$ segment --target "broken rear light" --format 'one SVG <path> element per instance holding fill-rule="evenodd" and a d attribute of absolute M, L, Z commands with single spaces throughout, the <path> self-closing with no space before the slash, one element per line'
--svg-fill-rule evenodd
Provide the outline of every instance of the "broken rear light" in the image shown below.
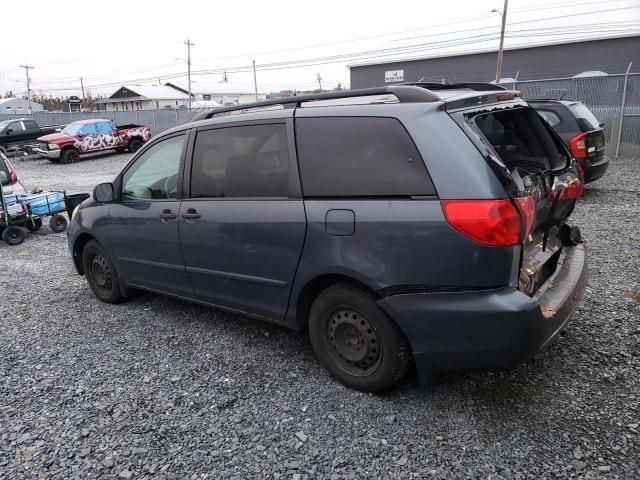
<path fill-rule="evenodd" d="M 456 230 L 468 238 L 482 245 L 491 246 L 510 246 L 518 244 L 520 240 L 520 215 L 510 200 L 502 199 L 500 200 L 442 200 L 441 205 L 447 222 Z"/>
<path fill-rule="evenodd" d="M 582 195 L 584 190 L 584 185 L 580 179 L 575 179 L 569 183 L 562 191 L 560 195 L 560 200 L 571 200 L 576 199 Z"/>
<path fill-rule="evenodd" d="M 527 238 L 531 232 L 534 222 L 536 206 L 535 200 L 533 196 L 529 196 L 527 197 L 523 197 L 515 198 L 515 201 L 521 213 L 524 220 L 524 229 L 522 237 L 523 240 Z"/>
<path fill-rule="evenodd" d="M 586 132 L 576 136 L 572 138 L 569 142 L 571 150 L 575 158 L 583 159 L 587 157 L 586 136 Z"/>

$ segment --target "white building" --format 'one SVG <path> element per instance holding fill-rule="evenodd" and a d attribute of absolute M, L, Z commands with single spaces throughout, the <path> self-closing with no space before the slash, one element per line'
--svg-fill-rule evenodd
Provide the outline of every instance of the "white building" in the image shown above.
<path fill-rule="evenodd" d="M 192 80 L 191 87 L 191 92 L 193 97 L 193 101 L 211 101 L 224 106 L 230 106 L 252 102 L 256 102 L 256 95 L 254 87 L 251 85 L 231 82 L 203 82 Z M 182 82 L 171 82 L 166 84 L 167 87 L 172 87 L 185 94 L 188 94 L 188 83 Z M 266 99 L 266 93 L 259 90 L 257 97 L 258 101 Z"/>
<path fill-rule="evenodd" d="M 157 86 L 153 85 L 125 85 L 117 89 L 112 95 L 105 99 L 96 102 L 99 110 L 114 111 L 165 109 L 187 108 L 188 104 L 188 95 L 178 89 L 168 85 Z"/>
<path fill-rule="evenodd" d="M 15 98 L 4 98 L 0 99 L 0 113 L 5 114 L 20 114 L 20 115 L 29 113 L 29 101 L 22 98 Z M 31 111 L 41 111 L 45 109 L 41 104 L 31 101 Z"/>

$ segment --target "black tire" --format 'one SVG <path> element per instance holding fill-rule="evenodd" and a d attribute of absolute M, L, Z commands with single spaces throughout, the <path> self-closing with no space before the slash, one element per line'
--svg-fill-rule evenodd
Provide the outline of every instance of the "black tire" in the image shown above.
<path fill-rule="evenodd" d="M 77 162 L 80 158 L 79 152 L 74 148 L 67 148 L 61 152 L 60 160 L 61 162 L 66 164 L 73 163 Z"/>
<path fill-rule="evenodd" d="M 52 231 L 56 233 L 60 233 L 66 230 L 67 226 L 67 220 L 64 216 L 56 214 L 51 217 L 49 225 Z"/>
<path fill-rule="evenodd" d="M 26 235 L 25 231 L 21 228 L 17 226 L 9 226 L 4 229 L 2 233 L 2 237 L 3 241 L 9 245 L 13 246 L 21 244 L 24 242 Z"/>
<path fill-rule="evenodd" d="M 90 287 L 94 294 L 102 301 L 108 303 L 116 303 L 121 302 L 125 298 L 121 291 L 117 272 L 113 263 L 99 243 L 94 240 L 90 240 L 85 246 L 82 252 L 82 262 L 85 276 Z"/>
<path fill-rule="evenodd" d="M 142 147 L 143 143 L 141 140 L 137 139 L 133 138 L 135 139 L 130 140 L 128 146 L 128 148 L 129 152 L 134 153 Z"/>
<path fill-rule="evenodd" d="M 405 375 L 411 364 L 411 352 L 408 342 L 398 327 L 385 311 L 377 305 L 373 293 L 362 287 L 347 283 L 340 283 L 326 289 L 313 302 L 309 319 L 309 334 L 313 348 L 320 362 L 332 376 L 345 385 L 358 390 L 369 392 L 378 392 L 389 388 Z"/>
<path fill-rule="evenodd" d="M 26 228 L 31 232 L 35 232 L 39 230 L 42 226 L 43 223 L 41 218 L 36 218 L 31 221 L 27 220 L 25 224 Z"/>

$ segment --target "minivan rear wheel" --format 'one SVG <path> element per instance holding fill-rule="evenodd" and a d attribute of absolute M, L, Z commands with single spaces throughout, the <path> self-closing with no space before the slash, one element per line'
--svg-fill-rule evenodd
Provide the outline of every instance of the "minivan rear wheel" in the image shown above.
<path fill-rule="evenodd" d="M 117 272 L 113 263 L 106 253 L 101 245 L 96 240 L 91 240 L 85 245 L 82 255 L 83 268 L 88 283 L 91 289 L 98 298 L 107 303 L 117 303 L 121 301 L 125 298 L 120 289 Z"/>
<path fill-rule="evenodd" d="M 404 376 L 410 365 L 410 349 L 407 341 L 398 327 L 382 308 L 377 305 L 374 294 L 362 287 L 346 283 L 341 283 L 328 288 L 317 297 L 312 306 L 309 319 L 309 334 L 313 348 L 321 364 L 338 380 L 349 387 L 368 392 L 377 392 L 389 388 Z"/>

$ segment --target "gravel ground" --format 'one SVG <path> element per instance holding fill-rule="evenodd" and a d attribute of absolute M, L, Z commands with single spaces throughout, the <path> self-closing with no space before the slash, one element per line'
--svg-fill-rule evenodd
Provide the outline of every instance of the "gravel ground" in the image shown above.
<path fill-rule="evenodd" d="M 360 394 L 335 383 L 316 362 L 306 336 L 248 319 L 152 295 L 143 295 L 125 304 L 114 306 L 97 302 L 82 277 L 76 276 L 67 255 L 65 234 L 53 234 L 45 228 L 16 248 L 0 244 L 2 308 L 0 326 L 0 479 L 140 479 L 238 479 L 257 478 L 306 479 L 419 478 L 450 479 L 640 478 L 640 269 L 638 221 L 640 214 L 640 157 L 613 162 L 607 177 L 589 188 L 573 216 L 589 243 L 591 275 L 587 292 L 568 329 L 535 361 L 505 373 L 467 373 L 443 376 L 433 391 L 419 388 L 414 374 L 385 395 Z M 73 165 L 55 165 L 39 158 L 15 162 L 22 180 L 26 184 L 84 192 L 97 182 L 111 179 L 129 157 L 120 155 L 87 160 Z"/>

